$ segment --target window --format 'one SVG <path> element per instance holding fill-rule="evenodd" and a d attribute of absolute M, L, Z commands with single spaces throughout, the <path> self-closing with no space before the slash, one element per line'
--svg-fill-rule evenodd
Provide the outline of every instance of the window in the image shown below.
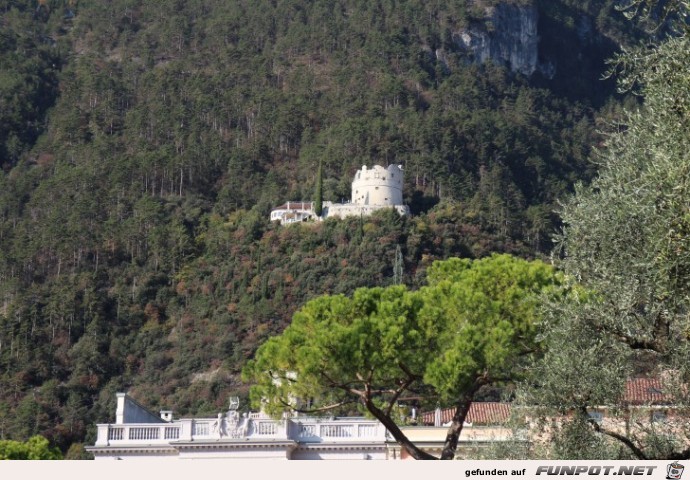
<path fill-rule="evenodd" d="M 666 412 L 661 410 L 657 410 L 652 412 L 651 422 L 654 423 L 662 423 L 666 422 L 667 418 L 667 416 Z"/>
<path fill-rule="evenodd" d="M 593 412 L 588 412 L 588 415 L 591 420 L 598 424 L 601 424 L 603 420 L 603 413 L 601 412 L 591 411 Z"/>

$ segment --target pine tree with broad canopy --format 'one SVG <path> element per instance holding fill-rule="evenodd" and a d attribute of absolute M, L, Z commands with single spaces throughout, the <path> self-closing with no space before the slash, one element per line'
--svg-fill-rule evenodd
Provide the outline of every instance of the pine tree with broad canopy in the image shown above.
<path fill-rule="evenodd" d="M 428 406 L 438 403 L 454 406 L 455 410 L 440 459 L 454 458 L 463 423 L 477 392 L 484 386 L 507 382 L 520 377 L 529 361 L 539 350 L 535 337 L 538 320 L 536 298 L 548 290 L 555 290 L 562 280 L 552 267 L 540 261 L 529 262 L 506 255 L 495 255 L 479 260 L 451 259 L 434 263 L 427 271 L 427 286 L 413 292 L 401 285 L 384 288 L 360 288 L 351 296 L 323 296 L 310 301 L 294 315 L 291 325 L 281 334 L 263 344 L 243 372 L 245 381 L 252 382 L 251 397 L 254 404 L 277 416 L 288 410 L 318 413 L 353 407 L 378 419 L 402 447 L 415 459 L 437 459 L 410 441 L 400 428 L 396 405 L 401 398 L 413 396 L 424 400 Z M 296 399 L 316 399 L 308 410 Z"/>

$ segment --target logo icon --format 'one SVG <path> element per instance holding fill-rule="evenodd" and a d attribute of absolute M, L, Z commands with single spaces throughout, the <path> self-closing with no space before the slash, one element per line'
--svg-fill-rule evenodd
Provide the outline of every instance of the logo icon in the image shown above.
<path fill-rule="evenodd" d="M 673 462 L 667 466 L 667 475 L 666 479 L 673 480 L 680 480 L 684 469 L 684 466 L 677 462 Z"/>

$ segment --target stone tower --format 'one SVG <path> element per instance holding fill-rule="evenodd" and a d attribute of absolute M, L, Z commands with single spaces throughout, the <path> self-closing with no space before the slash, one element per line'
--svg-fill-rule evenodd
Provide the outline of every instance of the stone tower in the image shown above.
<path fill-rule="evenodd" d="M 403 182 L 403 171 L 401 166 L 391 165 L 387 168 L 376 165 L 369 169 L 365 166 L 358 170 L 352 183 L 352 203 L 357 205 L 388 206 L 403 205 L 403 198 L 402 194 Z"/>

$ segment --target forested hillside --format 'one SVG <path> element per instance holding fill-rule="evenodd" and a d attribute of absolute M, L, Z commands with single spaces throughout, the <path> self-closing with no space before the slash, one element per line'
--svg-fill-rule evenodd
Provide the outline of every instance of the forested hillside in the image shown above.
<path fill-rule="evenodd" d="M 262 340 L 284 328 L 295 310 L 312 296 L 392 283 L 397 249 L 403 254 L 405 283 L 416 285 L 430 261 L 451 256 L 479 257 L 495 251 L 535 257 L 550 251 L 549 237 L 558 221 L 553 208 L 578 180 L 589 181 L 595 170 L 588 158 L 601 130 L 617 119 L 623 99 L 614 95 L 614 82 L 601 80 L 607 58 L 622 45 L 641 38 L 614 8 L 614 1 L 540 0 L 430 2 L 419 0 L 189 0 L 38 1 L 0 0 L 0 439 L 24 440 L 40 432 L 65 450 L 74 442 L 92 441 L 93 423 L 111 420 L 115 391 L 129 390 L 151 407 L 170 407 L 179 414 L 214 413 L 225 407 L 228 393 L 246 395 L 237 373 Z M 368 218 L 282 228 L 267 221 L 269 209 L 285 200 L 311 200 L 318 163 L 323 165 L 325 200 L 348 198 L 352 174 L 362 165 L 401 163 L 406 171 L 405 196 L 415 216 L 402 219 L 387 211 Z M 466 29 L 479 28 L 491 35 L 498 29 L 485 9 L 504 4 L 538 11 L 539 69 L 527 76 L 500 62 L 479 62 L 457 41 Z"/>

